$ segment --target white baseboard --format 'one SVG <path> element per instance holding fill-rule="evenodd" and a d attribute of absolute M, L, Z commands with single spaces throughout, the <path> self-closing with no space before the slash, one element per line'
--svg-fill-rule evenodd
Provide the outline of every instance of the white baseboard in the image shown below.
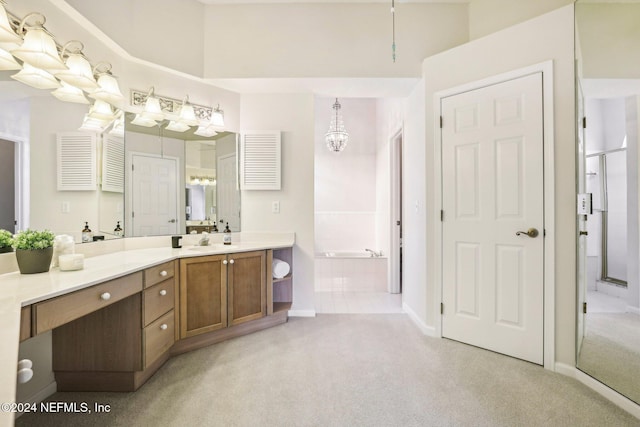
<path fill-rule="evenodd" d="M 640 406 L 634 402 L 600 382 L 576 368 L 562 363 L 555 363 L 555 371 L 561 374 L 574 378 L 632 415 L 640 419 Z"/>
<path fill-rule="evenodd" d="M 291 317 L 316 317 L 316 311 L 314 310 L 289 310 L 287 314 Z"/>
<path fill-rule="evenodd" d="M 423 334 L 432 337 L 441 337 L 436 332 L 435 328 L 431 326 L 426 325 L 420 318 L 407 304 L 403 302 L 403 309 L 408 316 L 413 321 Z"/>
<path fill-rule="evenodd" d="M 54 381 L 42 389 L 32 396 L 20 403 L 38 404 L 43 401 L 50 396 L 57 392 L 57 383 Z M 24 413 L 16 413 L 16 419 L 23 414 Z"/>
<path fill-rule="evenodd" d="M 632 313 L 638 315 L 640 315 L 640 308 L 631 306 L 627 306 L 627 312 Z"/>

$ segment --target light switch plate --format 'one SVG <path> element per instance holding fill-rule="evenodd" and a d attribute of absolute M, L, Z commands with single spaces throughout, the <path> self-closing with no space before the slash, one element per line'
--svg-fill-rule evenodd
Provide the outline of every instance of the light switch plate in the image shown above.
<path fill-rule="evenodd" d="M 592 193 L 581 193 L 577 195 L 577 214 L 582 215 L 589 215 L 593 214 L 592 199 Z"/>
<path fill-rule="evenodd" d="M 273 201 L 272 204 L 272 213 L 280 213 L 280 205 L 279 201 Z"/>

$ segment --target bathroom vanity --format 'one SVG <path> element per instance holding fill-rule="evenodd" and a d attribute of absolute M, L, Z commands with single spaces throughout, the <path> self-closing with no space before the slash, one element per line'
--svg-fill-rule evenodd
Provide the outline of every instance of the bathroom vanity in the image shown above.
<path fill-rule="evenodd" d="M 0 353 L 0 377 L 4 384 L 15 384 L 18 338 L 22 341 L 52 330 L 52 359 L 58 391 L 136 391 L 171 356 L 286 322 L 292 299 L 292 274 L 282 279 L 272 279 L 271 265 L 274 256 L 292 264 L 293 235 L 288 239 L 236 242 L 232 245 L 191 246 L 175 249 L 167 247 L 127 250 L 86 258 L 84 270 L 65 272 L 54 269 L 47 273 L 28 275 L 9 273 L 0 276 L 0 318 L 8 321 L 0 334 L 14 337 Z M 15 401 L 15 387 L 9 393 L 4 386 L 0 398 L 6 402 Z"/>

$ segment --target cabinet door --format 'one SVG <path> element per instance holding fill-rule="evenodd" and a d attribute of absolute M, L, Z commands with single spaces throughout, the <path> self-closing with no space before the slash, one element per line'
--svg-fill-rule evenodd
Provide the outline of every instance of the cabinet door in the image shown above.
<path fill-rule="evenodd" d="M 180 260 L 180 337 L 185 338 L 227 327 L 227 266 L 222 262 L 226 260 L 226 255 L 215 255 L 202 257 L 186 258 Z"/>
<path fill-rule="evenodd" d="M 228 284 L 229 300 L 228 306 L 229 316 L 229 322 L 230 326 L 260 318 L 266 315 L 266 251 L 256 251 L 252 252 L 228 254 L 229 270 Z"/>

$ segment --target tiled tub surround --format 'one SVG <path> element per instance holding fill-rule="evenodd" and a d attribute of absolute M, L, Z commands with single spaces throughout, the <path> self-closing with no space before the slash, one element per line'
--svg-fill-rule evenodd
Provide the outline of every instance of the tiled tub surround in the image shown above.
<path fill-rule="evenodd" d="M 315 292 L 387 292 L 388 277 L 387 273 L 388 265 L 388 258 L 384 256 L 374 257 L 368 251 L 329 251 L 317 253 L 315 257 Z"/>
<path fill-rule="evenodd" d="M 143 238 L 128 238 L 113 242 L 97 242 L 84 245 L 76 245 L 76 252 L 86 255 L 83 270 L 62 272 L 55 268 L 47 273 L 23 275 L 16 271 L 0 275 L 0 340 L 3 344 L 0 354 L 0 402 L 8 403 L 16 401 L 16 369 L 18 358 L 21 307 L 85 288 L 159 264 L 179 258 L 290 247 L 294 245 L 294 233 L 235 233 L 231 247 L 220 244 L 222 236 L 212 235 L 211 247 L 194 249 L 195 239 L 191 236 L 184 236 L 182 249 L 172 249 L 170 236 Z M 15 254 L 0 254 L 0 264 L 5 272 L 15 265 Z M 14 414 L 10 412 L 0 412 L 0 426 L 13 426 Z"/>

